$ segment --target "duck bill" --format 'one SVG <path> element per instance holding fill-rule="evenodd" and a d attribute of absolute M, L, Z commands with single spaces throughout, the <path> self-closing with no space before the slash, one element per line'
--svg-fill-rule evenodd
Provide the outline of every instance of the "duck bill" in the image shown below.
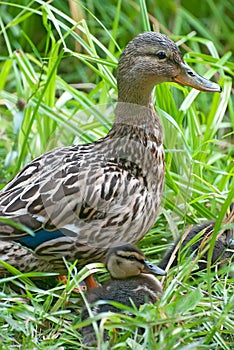
<path fill-rule="evenodd" d="M 221 87 L 217 84 L 206 79 L 200 76 L 190 68 L 187 64 L 183 63 L 181 63 L 181 72 L 175 77 L 173 79 L 174 82 L 187 86 L 189 86 L 198 90 L 208 92 L 220 92 L 222 91 Z"/>
<path fill-rule="evenodd" d="M 162 269 L 158 267 L 159 266 L 153 264 L 148 261 L 145 261 L 144 268 L 145 269 L 141 272 L 145 273 L 157 275 L 166 275 L 166 272 Z"/>

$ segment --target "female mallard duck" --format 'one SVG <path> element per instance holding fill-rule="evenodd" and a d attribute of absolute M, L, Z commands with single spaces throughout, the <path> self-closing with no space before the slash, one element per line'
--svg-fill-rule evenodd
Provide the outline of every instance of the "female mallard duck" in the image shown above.
<path fill-rule="evenodd" d="M 0 223 L 0 259 L 23 271 L 56 271 L 63 274 L 66 270 L 63 259 L 73 262 L 78 258 L 79 266 L 95 261 L 103 261 L 108 248 L 115 242 L 127 241 L 135 243 L 144 236 L 154 223 L 161 200 L 164 183 L 164 155 L 162 139 L 162 130 L 159 119 L 151 103 L 151 93 L 154 85 L 163 82 L 175 82 L 193 87 L 202 91 L 221 92 L 218 85 L 199 76 L 184 62 L 177 46 L 166 36 L 158 33 L 148 32 L 139 35 L 128 44 L 120 59 L 117 76 L 118 92 L 118 101 L 115 113 L 115 120 L 112 128 L 106 137 L 92 143 L 59 148 L 51 151 L 34 160 L 19 173 L 0 193 L 0 216 L 4 218 Z M 31 235 L 17 224 L 25 225 L 35 234 Z M 1 269 L 0 274 L 7 272 Z"/>
<path fill-rule="evenodd" d="M 168 251 L 165 256 L 159 264 L 160 268 L 166 269 L 167 265 L 174 266 L 178 263 L 178 251 L 181 250 L 181 252 L 185 251 L 186 247 L 188 248 L 187 253 L 189 255 L 193 254 L 194 260 L 204 249 L 204 253 L 202 257 L 198 262 L 199 269 L 201 270 L 207 268 L 207 260 L 208 254 L 207 249 L 205 249 L 207 243 L 211 242 L 212 236 L 214 229 L 216 221 L 214 220 L 210 220 L 204 222 L 200 224 L 194 225 L 185 237 L 184 240 L 178 239 Z M 215 241 L 211 261 L 212 265 L 219 267 L 223 267 L 226 261 L 234 261 L 234 230 L 233 226 L 234 220 L 234 202 L 230 207 L 230 209 L 225 218 L 222 225 L 224 227 L 218 234 Z M 174 254 L 174 258 L 171 262 L 171 258 Z M 190 244 L 191 240 L 194 243 Z M 225 225 L 229 226 L 225 228 Z"/>
<path fill-rule="evenodd" d="M 122 312 L 116 307 L 109 302 L 117 302 L 130 307 L 134 304 L 139 309 L 140 306 L 146 303 L 154 303 L 162 296 L 162 288 L 160 283 L 154 275 L 165 275 L 165 272 L 156 266 L 146 261 L 143 253 L 137 248 L 131 244 L 123 244 L 112 248 L 108 251 L 106 261 L 106 267 L 111 276 L 111 279 L 107 281 L 100 287 L 91 290 L 85 294 L 86 299 L 90 307 L 91 315 L 95 315 L 109 311 L 114 312 Z M 82 328 L 81 332 L 83 336 L 83 345 L 90 346 L 96 343 L 96 336 L 92 324 Z M 90 316 L 88 309 L 85 306 L 82 311 L 82 320 L 87 320 Z M 107 333 L 104 334 L 104 339 L 107 340 Z"/>

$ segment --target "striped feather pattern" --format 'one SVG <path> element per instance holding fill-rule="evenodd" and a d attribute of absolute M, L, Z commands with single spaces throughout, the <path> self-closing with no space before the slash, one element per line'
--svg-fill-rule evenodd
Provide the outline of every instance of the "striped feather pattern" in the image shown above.
<path fill-rule="evenodd" d="M 100 255 L 102 260 L 106 251 L 113 241 L 122 241 L 129 237 L 130 242 L 136 242 L 145 235 L 154 222 L 158 208 L 160 204 L 164 180 L 164 155 L 161 137 L 156 139 L 155 133 L 149 135 L 141 124 L 139 126 L 115 124 L 110 132 L 106 137 L 91 144 L 61 148 L 50 152 L 36 159 L 18 174 L 0 193 L 0 215 L 29 227 L 36 232 L 34 237 L 6 223 L 0 223 L 0 236 L 2 240 L 17 242 L 35 252 L 36 256 L 54 265 L 54 261 L 64 257 L 71 261 L 79 259 L 81 266 L 89 261 L 90 252 L 93 251 L 91 261 Z M 151 118 L 152 128 L 157 120 L 156 134 L 160 124 L 153 110 L 146 109 Z"/>
<path fill-rule="evenodd" d="M 117 76 L 118 92 L 118 102 L 116 108 L 114 125 L 107 136 L 93 143 L 60 148 L 49 152 L 34 160 L 19 173 L 0 193 L 0 216 L 12 221 L 16 224 L 0 221 L 0 259 L 12 263 L 22 271 L 37 270 L 60 271 L 64 270 L 63 257 L 72 262 L 77 258 L 80 266 L 92 261 L 103 260 L 109 247 L 114 243 L 121 241 L 134 243 L 140 240 L 154 224 L 161 199 L 164 183 L 164 156 L 161 125 L 151 102 L 151 91 L 156 84 L 167 81 L 173 81 L 205 91 L 221 91 L 219 86 L 199 76 L 186 65 L 178 48 L 169 38 L 162 34 L 151 32 L 140 34 L 128 44 L 120 59 Z M 36 234 L 31 236 L 15 224 L 25 225 Z M 22 259 L 18 259 L 19 255 L 22 248 Z M 0 266 L 0 274 L 4 273 Z"/>

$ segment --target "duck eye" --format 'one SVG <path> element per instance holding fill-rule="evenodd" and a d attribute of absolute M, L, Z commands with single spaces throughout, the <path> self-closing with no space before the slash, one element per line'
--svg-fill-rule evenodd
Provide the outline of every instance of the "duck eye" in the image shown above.
<path fill-rule="evenodd" d="M 155 55 L 160 59 L 165 59 L 167 57 L 165 52 L 164 51 L 160 51 Z"/>

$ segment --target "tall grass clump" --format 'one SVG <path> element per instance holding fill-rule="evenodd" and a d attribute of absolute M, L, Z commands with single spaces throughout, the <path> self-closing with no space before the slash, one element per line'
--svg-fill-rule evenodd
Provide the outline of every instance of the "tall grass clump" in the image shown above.
<path fill-rule="evenodd" d="M 73 1 L 12 0 L 0 2 L 0 189 L 20 170 L 36 156 L 58 146 L 90 142 L 104 136 L 112 126 L 114 106 L 117 98 L 115 74 L 119 55 L 126 43 L 140 32 L 155 29 L 167 34 L 179 45 L 186 61 L 201 75 L 218 82 L 223 88 L 222 94 L 205 94 L 168 82 L 156 87 L 154 95 L 157 111 L 164 127 L 164 144 L 166 152 L 166 182 L 161 211 L 155 225 L 139 244 L 149 259 L 157 262 L 175 238 L 180 237 L 191 224 L 209 219 L 216 219 L 215 234 L 219 232 L 221 223 L 234 197 L 233 174 L 233 130 L 234 120 L 232 90 L 234 64 L 232 59 L 234 6 L 231 0 L 203 2 L 198 12 L 198 2 L 146 1 Z M 164 284 L 164 293 L 162 299 L 154 305 L 145 305 L 139 310 L 130 310 L 136 316 L 132 318 L 124 314 L 108 315 L 101 324 L 112 334 L 118 329 L 113 349 L 147 349 L 151 350 L 192 349 L 220 349 L 231 350 L 234 346 L 234 296 L 233 265 L 227 266 L 220 271 L 210 269 L 194 274 L 194 261 L 181 261 L 180 267 L 170 269 Z M 31 273 L 23 274 L 9 266 L 12 276 L 0 280 L 0 349 L 81 349 L 81 337 L 79 330 L 84 324 L 80 318 L 82 297 L 73 294 L 73 289 L 92 271 L 98 270 L 100 281 L 104 279 L 100 265 L 95 264 L 76 272 L 75 264 L 68 267 L 68 284 L 64 286 L 57 283 L 41 285 L 36 280 L 50 281 L 53 277 L 52 270 L 50 275 Z M 101 337 L 101 328 L 99 338 L 99 349 L 108 349 Z"/>

